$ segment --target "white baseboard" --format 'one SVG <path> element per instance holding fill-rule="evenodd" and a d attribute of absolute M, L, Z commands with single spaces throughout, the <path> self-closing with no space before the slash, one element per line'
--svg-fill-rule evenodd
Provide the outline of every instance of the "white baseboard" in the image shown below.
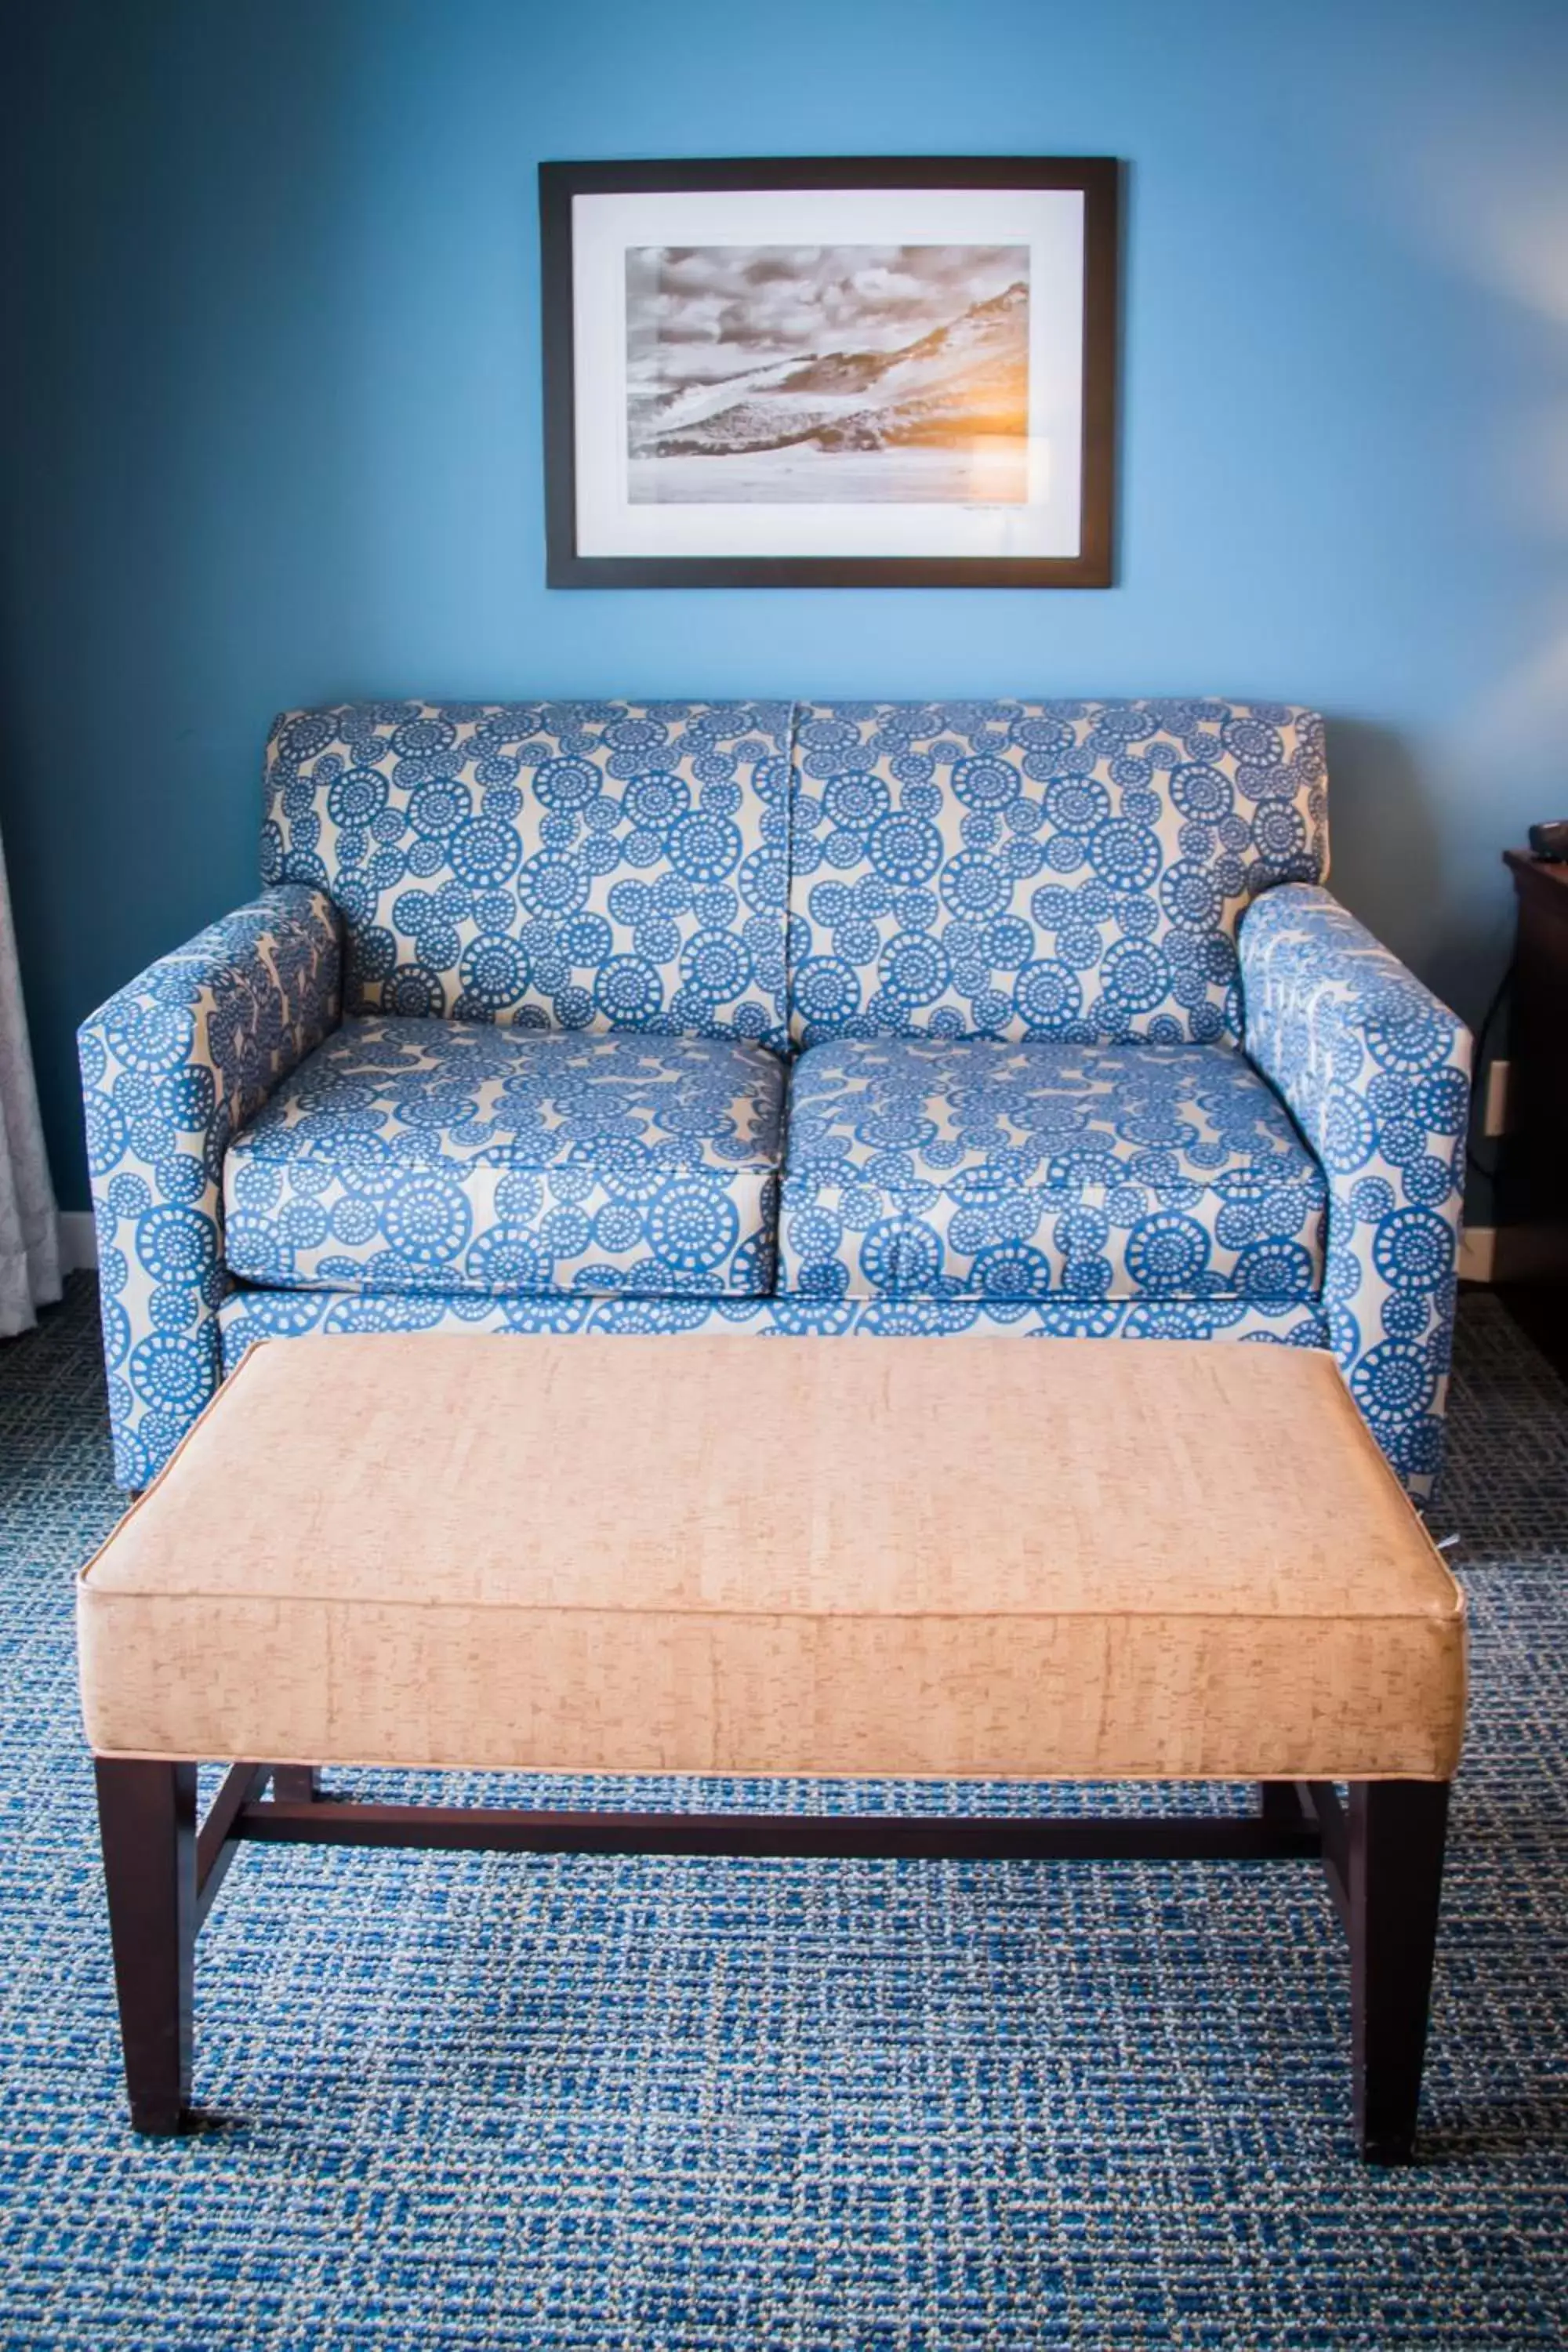
<path fill-rule="evenodd" d="M 58 1217 L 58 1247 L 62 1272 L 68 1274 L 80 1270 L 95 1270 L 97 1264 L 96 1230 L 91 1212 L 60 1212 Z"/>

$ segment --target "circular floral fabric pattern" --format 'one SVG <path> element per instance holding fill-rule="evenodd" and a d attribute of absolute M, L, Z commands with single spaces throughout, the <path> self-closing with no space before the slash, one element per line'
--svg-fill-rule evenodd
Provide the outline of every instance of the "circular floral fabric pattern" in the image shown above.
<path fill-rule="evenodd" d="M 1324 890 L 1289 887 L 1268 895 L 1248 911 L 1240 930 L 1248 1054 L 1277 1086 L 1329 1177 L 1329 1216 L 1323 1290 L 1333 1349 L 1368 1425 L 1413 1496 L 1430 1497 L 1440 1464 L 1455 1302 L 1471 1045 L 1465 1026 Z"/>
<path fill-rule="evenodd" d="M 956 1337 L 1216 1339 L 1319 1348 L 1326 1344 L 1322 1317 L 1314 1303 L 1257 1304 L 1237 1299 L 1163 1303 L 1121 1300 L 1089 1308 L 1059 1298 L 1032 1303 L 869 1298 L 821 1302 L 789 1295 L 752 1299 L 607 1298 L 564 1295 L 528 1297 L 347 1295 L 241 1289 L 229 1296 L 221 1311 L 224 1370 L 233 1370 L 249 1346 L 263 1339 L 384 1330 L 467 1330 L 517 1334 L 682 1335 L 695 1331 L 776 1337 L 865 1338 Z"/>
<path fill-rule="evenodd" d="M 285 716 L 270 739 L 264 866 L 277 886 L 139 977 L 82 1026 L 80 1050 L 117 1478 L 139 1486 L 159 1469 L 217 1382 L 220 1312 L 231 1328 L 409 1328 L 1079 1332 L 1256 1338 L 1331 1346 L 1379 1443 L 1414 1496 L 1430 1496 L 1440 1456 L 1453 1305 L 1470 1048 L 1462 1026 L 1315 883 L 1328 856 L 1321 724 L 1289 708 L 1174 701 L 1041 705 L 365 704 Z M 1077 1056 L 1077 1076 L 994 1090 L 851 1083 L 802 1062 L 784 1242 L 794 1287 L 772 1298 L 780 1071 L 763 1054 L 795 1038 L 867 1046 L 1049 1044 Z M 635 1037 L 669 1061 L 577 1072 L 554 1107 L 482 1059 L 500 1040 L 563 1054 Z M 361 1030 L 345 1037 L 329 1117 L 309 1059 L 339 1022 L 343 998 L 391 1025 L 376 1062 Z M 1217 1087 L 1225 1042 L 1238 1042 L 1289 1108 L 1295 1129 Z M 1131 1045 L 1222 1049 L 1185 1090 L 1154 1060 L 1110 1078 L 1103 1058 Z M 1278 1144 L 1300 1131 L 1327 1193 L 1326 1249 L 1308 1177 Z M 685 1049 L 721 1049 L 700 1073 Z M 296 1126 L 310 1148 L 274 1148 Z"/>
<path fill-rule="evenodd" d="M 329 889 L 345 916 L 348 1009 L 567 1029 L 626 1029 L 784 1043 L 790 705 L 591 702 L 477 705 L 389 702 L 283 714 L 268 745 L 264 876 Z M 735 952 L 714 952 L 713 933 L 726 934 Z"/>
<path fill-rule="evenodd" d="M 797 706 L 794 754 L 790 950 L 792 1032 L 797 1042 L 906 1034 L 1110 1041 L 1142 1035 L 1166 1044 L 1240 1038 L 1235 938 L 1239 913 L 1260 892 L 1284 880 L 1320 881 L 1328 868 L 1326 789 L 1321 719 L 1296 708 L 1174 699 L 1160 701 Z"/>
<path fill-rule="evenodd" d="M 867 1297 L 1192 1300 L 1238 1295 L 1260 1303 L 1317 1298 L 1323 1264 L 1324 1178 L 1275 1094 L 1241 1055 L 1226 1045 L 1076 1045 L 973 1039 L 947 1043 L 929 1039 L 845 1040 L 806 1049 L 794 1069 L 782 1204 L 781 1287 L 816 1298 Z"/>
<path fill-rule="evenodd" d="M 259 1117 L 227 1150 L 224 1180 L 227 1267 L 241 1279 L 276 1288 L 377 1292 L 753 1295 L 771 1289 L 784 1071 L 776 1055 L 742 1041 L 563 1033 L 430 1018 L 351 1017 L 275 1091 Z M 160 1255 L 178 1255 L 179 1237 L 159 1234 Z"/>
<path fill-rule="evenodd" d="M 266 1104 L 276 1084 L 334 1029 L 340 1015 L 341 928 L 334 906 L 321 892 L 284 886 L 212 926 L 110 999 L 82 1028 L 79 1043 L 116 1476 L 122 1486 L 145 1485 L 213 1393 L 220 1375 L 216 1308 L 229 1286 L 221 1215 L 221 1184 L 230 1139 Z"/>

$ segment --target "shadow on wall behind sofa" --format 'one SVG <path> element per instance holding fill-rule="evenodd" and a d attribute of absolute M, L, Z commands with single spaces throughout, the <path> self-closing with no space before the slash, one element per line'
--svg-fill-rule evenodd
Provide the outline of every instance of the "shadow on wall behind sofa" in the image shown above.
<path fill-rule="evenodd" d="M 1454 1000 L 1448 990 L 1470 969 L 1464 957 L 1443 951 L 1442 862 L 1430 792 L 1409 742 L 1393 729 L 1358 719 L 1325 715 L 1326 750 L 1331 794 L 1331 889 L 1400 958 L 1418 970 L 1463 1018 L 1473 1019 L 1478 1009 Z M 1437 958 L 1447 965 L 1440 976 L 1432 969 Z"/>
<path fill-rule="evenodd" d="M 1512 950 L 1513 908 L 1500 867 L 1501 836 L 1493 835 L 1491 896 L 1466 889 L 1451 861 L 1446 867 L 1436 819 L 1433 780 L 1405 737 L 1390 728 L 1331 715 L 1325 719 L 1327 764 L 1331 782 L 1331 889 L 1405 961 L 1419 971 L 1434 992 L 1478 1034 Z M 1494 1181 L 1472 1162 L 1465 1178 L 1466 1226 L 1489 1226 L 1498 1215 Z M 1489 1059 L 1500 1049 L 1496 1033 L 1487 1045 Z M 1485 1084 L 1478 1064 L 1477 1090 Z"/>

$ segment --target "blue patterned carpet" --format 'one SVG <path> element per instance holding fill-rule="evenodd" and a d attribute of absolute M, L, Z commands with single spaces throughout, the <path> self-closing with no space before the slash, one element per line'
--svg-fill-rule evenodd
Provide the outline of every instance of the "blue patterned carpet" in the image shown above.
<path fill-rule="evenodd" d="M 1345 1956 L 1315 1870 L 247 1854 L 235 1867 L 199 1950 L 198 2083 L 203 2099 L 245 2122 L 186 2143 L 136 2143 L 125 2129 L 86 1762 L 74 1714 L 70 1571 L 113 1517 L 89 1280 L 34 1335 L 0 1349 L 0 2344 L 79 2352 L 620 2347 L 648 2352 L 1188 2348 L 1562 2347 L 1568 2320 L 1568 1395 L 1488 1297 L 1466 1300 L 1445 1523 L 1457 1528 L 1474 1613 L 1475 1725 L 1458 1791 L 1420 2169 L 1370 2174 L 1349 2154 Z"/>

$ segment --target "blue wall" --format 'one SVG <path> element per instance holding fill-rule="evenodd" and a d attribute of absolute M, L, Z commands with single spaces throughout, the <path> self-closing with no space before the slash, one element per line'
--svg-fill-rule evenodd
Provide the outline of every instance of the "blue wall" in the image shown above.
<path fill-rule="evenodd" d="M 1494 0 L 37 0 L 6 15 L 5 376 L 0 504 L 0 808 L 57 1175 L 66 1203 L 83 1203 L 71 1031 L 100 996 L 253 887 L 260 743 L 277 705 L 361 693 L 1220 691 L 1314 701 L 1330 714 L 1336 883 L 1346 900 L 1474 1019 L 1506 957 L 1510 919 L 1497 855 L 1532 815 L 1568 805 L 1568 8 Z M 1110 593 L 547 593 L 543 586 L 534 165 L 541 156 L 896 152 L 1115 152 L 1131 164 L 1120 586 Z"/>

